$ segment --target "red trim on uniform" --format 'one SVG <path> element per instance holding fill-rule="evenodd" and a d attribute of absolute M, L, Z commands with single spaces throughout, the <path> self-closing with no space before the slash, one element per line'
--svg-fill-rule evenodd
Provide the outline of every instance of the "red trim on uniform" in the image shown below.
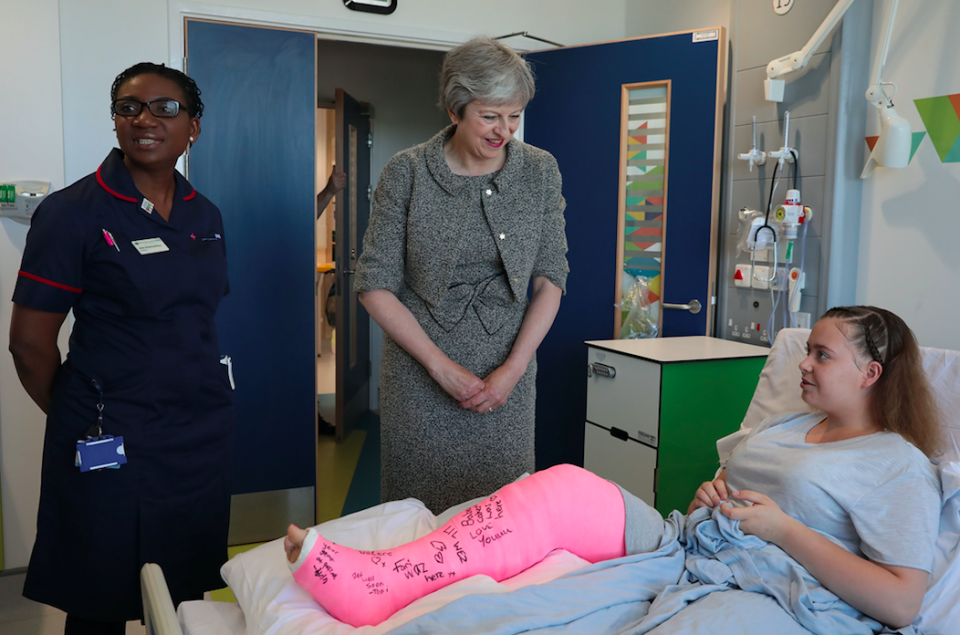
<path fill-rule="evenodd" d="M 53 287 L 76 293 L 82 293 L 82 289 L 76 288 L 49 280 L 33 274 L 20 270 L 19 275 L 29 279 L 31 279 Z"/>
<path fill-rule="evenodd" d="M 196 196 L 196 191 L 194 188 L 191 193 L 183 198 L 184 201 L 188 201 L 192 199 Z"/>
<path fill-rule="evenodd" d="M 108 192 L 119 199 L 136 203 L 139 199 L 120 194 L 112 189 L 106 184 L 101 175 L 102 163 L 96 171 L 96 177 L 99 184 Z"/>

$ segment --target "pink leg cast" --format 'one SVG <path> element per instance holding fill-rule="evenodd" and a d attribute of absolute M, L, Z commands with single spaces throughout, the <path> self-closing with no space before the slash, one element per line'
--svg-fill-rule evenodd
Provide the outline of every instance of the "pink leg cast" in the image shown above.
<path fill-rule="evenodd" d="M 366 552 L 353 550 L 333 543 L 319 536 L 310 553 L 293 577 L 307 591 L 334 617 L 353 626 L 378 624 L 413 601 L 460 579 L 483 573 L 499 581 L 513 576 L 542 560 L 552 549 L 563 548 L 591 562 L 625 556 L 624 536 L 625 510 L 619 487 L 573 465 L 560 465 L 537 473 L 517 483 L 510 484 L 478 504 L 457 515 L 439 529 L 418 540 L 387 551 Z"/>

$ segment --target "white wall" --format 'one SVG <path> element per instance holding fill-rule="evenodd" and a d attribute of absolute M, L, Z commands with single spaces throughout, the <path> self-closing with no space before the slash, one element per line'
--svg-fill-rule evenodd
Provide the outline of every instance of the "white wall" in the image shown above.
<path fill-rule="evenodd" d="M 400 0 L 396 13 L 386 16 L 349 11 L 339 0 L 209 0 L 203 3 L 184 0 L 4 0 L 2 14 L 5 31 L 0 43 L 0 80 L 6 91 L 0 105 L 4 149 L 0 155 L 0 180 L 33 179 L 50 180 L 55 190 L 94 171 L 115 143 L 109 112 L 109 89 L 116 74 L 134 63 L 147 60 L 180 66 L 179 36 L 181 11 L 339 33 L 340 37 L 358 39 L 370 36 L 386 42 L 413 38 L 423 42 L 454 44 L 479 33 L 495 36 L 524 31 L 569 45 L 624 38 L 624 18 L 627 0 L 525 0 L 489 0 L 481 5 L 469 0 Z M 6 350 L 11 306 L 9 302 L 17 276 L 27 227 L 4 219 L 0 223 L 0 472 L 6 568 L 25 567 L 32 547 L 39 493 L 39 469 L 44 417 L 23 391 Z M 29 86 L 30 102 L 10 97 L 10 86 Z M 534 41 L 518 38 L 506 41 L 520 49 L 543 48 Z"/>
<path fill-rule="evenodd" d="M 64 186 L 58 0 L 32 0 L 28 2 L 5 2 L 2 13 L 5 32 L 0 41 L 0 82 L 4 87 L 4 95 L 0 102 L 3 141 L 0 153 L 0 181 L 21 180 L 49 180 L 55 190 Z M 10 356 L 7 352 L 12 297 L 28 226 L 4 218 L 0 222 L 0 483 L 2 487 L 3 541 L 6 568 L 26 566 L 33 541 L 39 495 L 40 467 L 39 461 L 45 422 L 43 414 L 21 387 Z"/>
<path fill-rule="evenodd" d="M 182 22 L 177 17 L 178 12 L 330 32 L 345 37 L 360 38 L 366 36 L 389 42 L 410 38 L 429 43 L 456 43 L 478 34 L 496 36 L 523 31 L 568 45 L 624 38 L 624 17 L 627 0 L 525 0 L 489 0 L 478 6 L 473 0 L 399 0 L 398 10 L 388 16 L 350 11 L 340 1 L 266 0 L 212 0 L 202 3 L 185 0 L 60 0 L 63 59 L 63 100 L 71 105 L 70 116 L 64 116 L 64 141 L 67 182 L 71 182 L 93 171 L 112 147 L 113 137 L 108 116 L 109 89 L 116 74 L 135 62 L 148 61 L 180 64 L 181 51 L 171 49 L 171 42 L 178 41 Z M 520 49 L 537 49 L 546 46 L 525 38 L 513 38 L 505 41 Z"/>
<path fill-rule="evenodd" d="M 922 345 L 960 350 L 960 334 L 956 317 L 960 309 L 960 262 L 957 247 L 960 237 L 960 163 L 942 163 L 928 135 L 919 147 L 911 164 L 905 169 L 878 168 L 873 178 L 864 183 L 856 302 L 886 307 L 901 316 L 913 329 Z M 909 120 L 914 131 L 925 130 L 913 99 L 960 93 L 960 42 L 955 36 L 960 27 L 960 3 L 947 0 L 900 0 L 884 78 L 899 86 L 895 102 L 898 113 Z M 874 13 L 874 49 L 876 43 L 887 0 L 878 0 Z M 878 134 L 879 127 L 876 113 L 868 114 L 868 134 Z"/>
<path fill-rule="evenodd" d="M 730 19 L 730 0 L 626 0 L 626 37 L 636 37 L 663 34 L 718 26 L 729 27 Z"/>

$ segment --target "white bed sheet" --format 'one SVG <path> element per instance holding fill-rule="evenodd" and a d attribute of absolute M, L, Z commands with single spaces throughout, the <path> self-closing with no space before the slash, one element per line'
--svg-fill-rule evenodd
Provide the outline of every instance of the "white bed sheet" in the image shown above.
<path fill-rule="evenodd" d="M 247 635 L 245 617 L 239 604 L 231 602 L 199 601 L 189 601 L 181 603 L 177 611 L 180 624 L 183 635 Z"/>

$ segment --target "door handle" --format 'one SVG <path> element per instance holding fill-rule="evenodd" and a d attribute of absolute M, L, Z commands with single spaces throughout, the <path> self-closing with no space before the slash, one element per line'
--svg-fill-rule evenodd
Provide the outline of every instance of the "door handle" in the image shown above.
<path fill-rule="evenodd" d="M 700 302 L 696 299 L 692 299 L 688 304 L 680 304 L 662 303 L 662 307 L 665 309 L 673 309 L 688 310 L 690 313 L 695 314 L 699 313 L 702 307 Z"/>
<path fill-rule="evenodd" d="M 348 269 L 344 269 L 343 272 L 344 275 L 351 275 L 355 274 L 355 270 Z"/>

